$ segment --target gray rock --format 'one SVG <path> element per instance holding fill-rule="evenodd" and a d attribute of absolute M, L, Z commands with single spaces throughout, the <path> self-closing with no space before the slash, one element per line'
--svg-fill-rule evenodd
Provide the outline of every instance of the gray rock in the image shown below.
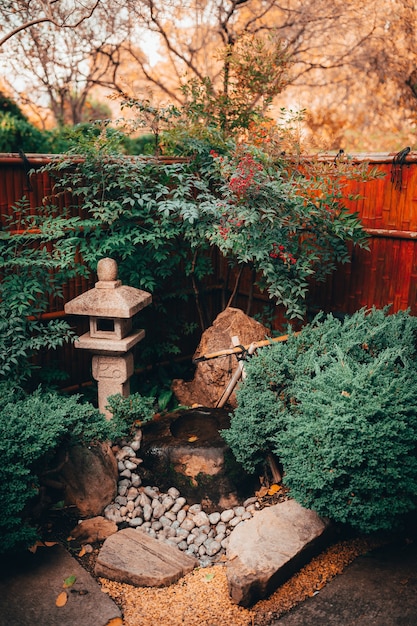
<path fill-rule="evenodd" d="M 213 556 L 219 552 L 221 548 L 221 544 L 215 540 L 213 539 L 209 539 L 204 543 L 206 550 L 206 552 L 208 556 Z"/>
<path fill-rule="evenodd" d="M 271 593 L 309 560 L 315 552 L 321 549 L 320 541 L 329 523 L 312 511 L 305 509 L 293 500 L 287 500 L 258 512 L 253 518 L 235 528 L 228 538 L 226 572 L 230 596 L 235 603 L 247 607 Z"/>
<path fill-rule="evenodd" d="M 139 500 L 138 504 L 140 504 L 143 508 L 145 505 L 149 505 L 150 506 L 152 501 L 150 497 L 143 492 L 139 494 Z"/>
<path fill-rule="evenodd" d="M 140 448 L 140 446 L 141 442 L 140 439 L 134 439 L 130 444 L 131 449 L 135 451 L 133 452 L 137 452 Z"/>
<path fill-rule="evenodd" d="M 161 518 L 164 514 L 166 510 L 164 505 L 156 500 L 157 503 L 155 507 L 153 505 L 155 501 L 154 500 L 152 504 L 153 512 L 153 516 L 156 520 L 157 519 Z"/>
<path fill-rule="evenodd" d="M 189 531 L 190 531 L 195 527 L 195 523 L 192 519 L 187 517 L 184 520 L 181 524 L 181 528 L 183 528 Z"/>
<path fill-rule="evenodd" d="M 195 559 L 174 547 L 153 538 L 137 529 L 126 528 L 110 536 L 104 543 L 99 553 L 95 568 L 96 575 L 120 582 L 140 586 L 166 586 L 175 582 L 195 568 L 198 563 Z"/>
<path fill-rule="evenodd" d="M 137 488 L 138 487 L 141 485 L 142 481 L 141 477 L 137 474 L 132 472 L 131 477 L 132 486 Z"/>
<path fill-rule="evenodd" d="M 158 498 L 158 494 L 157 490 L 149 486 L 145 486 L 144 491 L 145 494 L 152 500 L 156 498 Z"/>
<path fill-rule="evenodd" d="M 236 517 L 242 517 L 243 513 L 245 512 L 245 508 L 242 506 L 237 506 L 235 507 L 234 508 L 234 512 Z"/>
<path fill-rule="evenodd" d="M 143 514 L 145 521 L 147 521 L 151 520 L 152 516 L 152 508 L 150 504 L 146 504 L 146 502 L 143 506 Z"/>

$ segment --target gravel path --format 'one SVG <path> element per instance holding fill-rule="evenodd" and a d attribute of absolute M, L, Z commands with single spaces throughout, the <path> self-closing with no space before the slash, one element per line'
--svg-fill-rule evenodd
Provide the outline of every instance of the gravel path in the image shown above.
<path fill-rule="evenodd" d="M 198 568 L 173 585 L 162 588 L 152 588 L 136 587 L 103 579 L 99 579 L 103 591 L 109 594 L 121 608 L 124 618 L 124 626 L 154 626 L 159 623 L 165 626 L 218 626 L 223 623 L 232 626 L 269 626 L 297 604 L 319 592 L 327 582 L 339 574 L 358 556 L 377 546 L 370 540 L 356 539 L 337 543 L 314 559 L 268 598 L 257 603 L 249 610 L 232 603 L 228 592 L 225 569 L 221 564 L 205 568 Z"/>

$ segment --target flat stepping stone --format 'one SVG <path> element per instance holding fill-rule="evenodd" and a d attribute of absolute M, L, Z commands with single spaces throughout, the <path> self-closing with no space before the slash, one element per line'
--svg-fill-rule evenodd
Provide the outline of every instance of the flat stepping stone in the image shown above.
<path fill-rule="evenodd" d="M 246 607 L 269 595 L 311 559 L 313 555 L 322 549 L 324 533 L 330 523 L 312 511 L 304 508 L 292 499 L 258 511 L 253 517 L 237 527 L 231 533 L 226 553 L 226 572 L 231 599 L 236 603 Z"/>
<path fill-rule="evenodd" d="M 168 586 L 193 570 L 198 564 L 196 559 L 181 552 L 178 548 L 151 537 L 145 532 L 139 529 L 126 528 L 112 535 L 106 539 L 100 551 L 96 562 L 95 573 L 99 576 L 112 580 L 137 586 L 154 587 Z"/>

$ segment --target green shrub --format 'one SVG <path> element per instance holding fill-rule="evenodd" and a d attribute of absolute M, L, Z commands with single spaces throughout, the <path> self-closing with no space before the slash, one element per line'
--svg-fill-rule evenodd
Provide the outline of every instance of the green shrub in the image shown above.
<path fill-rule="evenodd" d="M 29 547 L 38 537 L 36 522 L 32 517 L 33 505 L 39 497 L 42 474 L 48 470 L 48 466 L 59 446 L 80 443 L 87 445 L 96 441 L 105 441 L 111 439 L 117 424 L 107 421 L 101 413 L 90 404 L 80 404 L 78 396 L 61 396 L 53 392 L 46 392 L 39 389 L 27 396 L 21 389 L 7 383 L 0 383 L 0 455 L 2 460 L 0 468 L 0 553 L 20 550 Z"/>
<path fill-rule="evenodd" d="M 107 398 L 108 404 L 107 409 L 111 411 L 113 420 L 117 421 L 119 428 L 119 436 L 122 436 L 133 427 L 150 420 L 155 412 L 155 398 L 151 397 L 144 397 L 138 393 L 134 393 L 125 398 L 120 394 L 113 395 Z"/>
<path fill-rule="evenodd" d="M 232 418 L 230 430 L 224 432 L 224 436 L 239 461 L 251 472 L 269 452 L 279 456 L 284 468 L 284 481 L 293 497 L 301 504 L 335 520 L 365 532 L 393 528 L 401 519 L 402 515 L 417 508 L 417 406 L 416 399 L 417 377 L 416 340 L 417 319 L 404 312 L 388 316 L 388 310 L 361 311 L 342 321 L 330 316 L 316 319 L 297 336 L 292 335 L 287 342 L 262 349 L 247 365 L 247 378 L 238 391 L 238 407 Z"/>
<path fill-rule="evenodd" d="M 0 152 L 17 152 L 21 150 L 27 153 L 48 153 L 50 149 L 50 138 L 48 132 L 42 131 L 37 128 L 23 117 L 14 115 L 10 112 L 0 113 Z"/>

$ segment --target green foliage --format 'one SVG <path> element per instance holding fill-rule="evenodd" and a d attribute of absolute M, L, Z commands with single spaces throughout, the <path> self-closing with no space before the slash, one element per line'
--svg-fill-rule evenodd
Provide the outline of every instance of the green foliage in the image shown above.
<path fill-rule="evenodd" d="M 20 108 L 15 101 L 11 98 L 7 96 L 0 90 L 0 114 L 8 113 L 17 118 L 23 120 L 27 120 L 26 116 L 23 113 Z"/>
<path fill-rule="evenodd" d="M 287 84 L 290 59 L 282 40 L 272 34 L 268 39 L 251 35 L 245 35 L 223 49 L 218 55 L 222 68 L 222 87 L 217 91 L 209 77 L 190 80 L 182 88 L 186 101 L 182 112 L 188 126 L 201 131 L 203 126 L 210 132 L 220 131 L 224 139 L 229 136 L 235 137 L 244 130 L 249 128 L 250 124 L 260 116 L 262 117 L 271 104 L 273 97 L 280 93 Z"/>
<path fill-rule="evenodd" d="M 238 407 L 232 418 L 231 428 L 223 433 L 237 458 L 251 472 L 269 451 L 279 456 L 284 468 L 284 481 L 293 497 L 303 505 L 333 519 L 366 532 L 395 527 L 402 515 L 417 508 L 417 413 L 416 396 L 417 374 L 416 341 L 417 319 L 404 312 L 388 315 L 386 310 L 361 310 L 342 322 L 330 315 L 323 319 L 318 317 L 297 336 L 291 335 L 288 342 L 264 348 L 247 365 L 247 378 L 238 391 Z"/>
<path fill-rule="evenodd" d="M 15 115 L 8 111 L 4 113 L 0 113 L 0 152 L 12 152 L 16 153 L 20 150 L 27 153 L 48 153 L 50 146 L 48 133 L 42 131 L 38 129 L 23 117 Z"/>
<path fill-rule="evenodd" d="M 178 341 L 185 333 L 185 320 L 171 314 L 173 299 L 193 299 L 202 330 L 210 321 L 202 307 L 201 286 L 211 272 L 211 250 L 218 249 L 231 264 L 240 268 L 248 266 L 275 303 L 284 305 L 288 318 L 303 318 L 309 282 L 312 277 L 321 278 L 333 269 L 335 262 L 349 260 L 346 242 L 367 245 L 359 220 L 344 208 L 341 178 L 358 175 L 349 163 L 321 171 L 282 156 L 285 136 L 297 155 L 300 150 L 294 139 L 297 117 L 288 116 L 288 128 L 283 122 L 275 126 L 264 114 L 272 98 L 283 86 L 288 65 L 287 56 L 279 40 L 266 43 L 256 38 L 248 38 L 227 50 L 224 59 L 225 93 L 215 93 L 207 80 L 186 85 L 187 102 L 183 107 L 155 107 L 147 100 L 126 99 L 124 105 L 137 113 L 137 120 L 113 128 L 108 121 L 74 128 L 68 153 L 45 168 L 55 179 L 54 196 L 46 200 L 58 205 L 61 196 L 74 199 L 70 214 L 79 215 L 82 205 L 83 217 L 72 218 L 55 213 L 47 223 L 52 233 L 59 232 L 59 249 L 64 267 L 71 267 L 71 260 L 79 254 L 89 271 L 94 272 L 99 258 L 110 256 L 118 262 L 120 279 L 125 283 L 152 292 L 154 303 L 139 315 L 148 334 L 140 354 L 147 359 L 159 360 L 179 352 Z M 149 126 L 155 138 L 156 149 L 187 156 L 181 159 L 125 156 L 127 129 Z M 67 220 L 65 237 L 60 236 L 64 228 L 62 218 Z M 148 328 L 158 329 L 151 335 Z"/>
<path fill-rule="evenodd" d="M 108 404 L 106 407 L 112 414 L 113 440 L 126 435 L 131 429 L 151 420 L 155 412 L 155 398 L 149 397 L 145 397 L 138 393 L 133 393 L 126 397 L 119 394 L 107 397 Z"/>
<path fill-rule="evenodd" d="M 63 396 L 38 389 L 30 395 L 25 394 L 21 389 L 10 383 L 2 382 L 0 386 L 0 452 L 2 460 L 0 471 L 0 500 L 1 504 L 0 525 L 0 553 L 24 549 L 30 546 L 37 538 L 36 522 L 31 515 L 31 511 L 40 493 L 43 472 L 50 470 L 49 464 L 58 448 L 62 445 L 80 444 L 89 445 L 95 442 L 110 439 L 112 434 L 112 425 L 91 404 L 80 404 L 78 396 Z"/>
<path fill-rule="evenodd" d="M 72 252 L 68 255 L 69 236 L 68 229 L 69 222 L 62 216 L 58 217 L 46 206 L 34 216 L 27 201 L 24 197 L 14 208 L 14 212 L 8 221 L 6 230 L 0 233 L 0 269 L 2 276 L 0 284 L 0 379 L 13 380 L 17 383 L 27 381 L 34 372 L 33 355 L 45 349 L 55 349 L 71 339 L 73 335 L 67 322 L 59 319 L 45 321 L 40 317 L 49 307 L 50 298 L 62 296 L 62 284 L 69 278 L 75 275 L 75 264 Z M 80 267 L 78 272 L 85 271 Z"/>

